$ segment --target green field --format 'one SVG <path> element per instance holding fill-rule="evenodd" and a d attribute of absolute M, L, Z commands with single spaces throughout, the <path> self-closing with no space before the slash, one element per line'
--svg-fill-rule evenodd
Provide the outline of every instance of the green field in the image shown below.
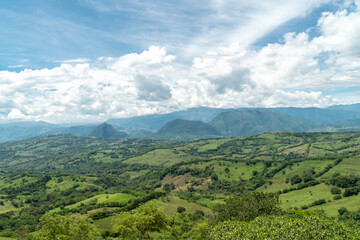
<path fill-rule="evenodd" d="M 125 203 L 129 201 L 131 199 L 135 199 L 136 197 L 130 194 L 121 193 L 117 193 L 115 194 L 103 194 L 97 195 L 88 199 L 82 201 L 72 205 L 67 206 L 67 208 L 75 208 L 81 205 L 82 204 L 86 204 L 91 202 L 100 203 L 107 203 L 112 202 Z"/>
<path fill-rule="evenodd" d="M 167 197 L 163 197 L 159 199 L 155 200 L 152 201 L 162 208 L 165 214 L 171 216 L 177 214 L 177 208 L 179 207 L 183 207 L 186 209 L 186 213 L 193 213 L 198 210 L 200 210 L 204 212 L 206 216 L 208 216 L 213 215 L 212 210 L 208 208 L 195 203 L 189 202 L 176 196 L 171 196 Z"/>
<path fill-rule="evenodd" d="M 153 151 L 152 151 L 140 156 L 132 158 L 129 159 L 124 161 L 124 163 L 131 164 L 146 164 L 154 166 L 169 166 L 176 163 L 191 159 L 191 157 L 187 155 L 182 153 L 176 154 L 173 150 L 167 149 L 158 149 Z"/>
<path fill-rule="evenodd" d="M 287 209 L 295 207 L 299 207 L 299 208 L 304 205 L 310 204 L 315 201 L 321 199 L 329 200 L 333 200 L 333 196 L 330 192 L 332 186 L 323 184 L 319 184 L 319 185 L 295 191 L 292 191 L 288 193 L 280 195 L 281 204 L 284 209 Z"/>

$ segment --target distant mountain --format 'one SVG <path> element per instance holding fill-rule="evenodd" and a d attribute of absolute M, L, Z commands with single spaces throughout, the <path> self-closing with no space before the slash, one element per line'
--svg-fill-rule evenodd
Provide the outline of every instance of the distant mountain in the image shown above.
<path fill-rule="evenodd" d="M 158 132 L 155 136 L 156 138 L 176 140 L 192 140 L 196 139 L 216 137 L 222 135 L 208 124 L 201 121 L 185 120 L 180 119 L 176 119 L 169 122 L 162 128 Z"/>
<path fill-rule="evenodd" d="M 255 135 L 260 133 L 278 131 L 292 131 L 301 132 L 306 131 L 322 126 L 322 124 L 316 123 L 308 120 L 297 118 L 284 114 L 279 113 L 275 113 L 271 111 L 265 110 L 249 110 L 245 111 L 234 111 L 226 112 L 222 113 L 211 121 L 209 124 L 215 128 L 219 132 L 225 136 L 246 136 Z"/>
<path fill-rule="evenodd" d="M 215 117 L 224 112 L 235 111 L 262 110 L 268 110 L 273 112 L 286 114 L 297 118 L 301 118 L 312 121 L 330 123 L 343 120 L 360 118 L 360 105 L 354 104 L 352 105 L 340 105 L 322 109 L 323 108 L 298 108 L 294 107 L 280 108 L 240 108 L 236 109 L 216 108 L 209 108 L 205 107 L 195 108 L 164 114 L 156 114 L 126 118 L 115 119 L 115 118 L 107 120 L 106 123 L 113 125 L 116 125 L 124 129 L 131 134 L 138 133 L 139 131 L 150 132 L 156 132 L 168 122 L 175 119 L 192 120 L 196 120 L 206 122 L 206 123 L 212 121 Z"/>
<path fill-rule="evenodd" d="M 140 128 L 144 131 L 150 131 L 155 132 L 162 128 L 165 124 L 172 120 L 178 119 L 189 120 L 196 120 L 206 122 L 210 121 L 219 114 L 226 111 L 233 110 L 235 109 L 210 108 L 201 107 L 199 108 L 191 108 L 186 110 L 180 111 L 164 114 L 156 114 L 126 118 L 115 119 L 115 118 L 107 120 L 106 123 L 119 126 L 127 130 L 132 133 L 133 128 L 138 132 Z"/>
<path fill-rule="evenodd" d="M 354 112 L 360 113 L 360 103 L 355 103 L 357 104 L 345 105 L 336 105 L 328 107 L 327 109 L 332 110 L 342 110 Z"/>
<path fill-rule="evenodd" d="M 360 113 L 358 112 L 353 112 L 341 109 L 330 108 L 326 109 L 316 108 L 301 108 L 290 107 L 286 108 L 273 108 L 265 109 L 277 113 L 281 113 L 289 115 L 297 118 L 301 118 L 306 119 L 312 121 L 321 122 L 325 122 L 330 123 L 347 119 L 353 119 L 360 118 Z"/>
<path fill-rule="evenodd" d="M 94 130 L 96 126 L 97 125 L 75 125 L 77 126 L 72 126 L 60 129 L 62 135 L 63 134 L 71 134 L 77 136 L 89 136 L 90 132 Z"/>
<path fill-rule="evenodd" d="M 59 129 L 57 126 L 49 123 L 43 122 L 34 121 L 28 122 L 17 122 L 2 124 L 0 126 L 0 142 L 15 141 L 29 138 L 39 136 L 44 136 L 53 134 L 57 134 Z"/>
<path fill-rule="evenodd" d="M 105 123 L 109 124 L 118 131 L 123 131 L 131 135 L 132 138 L 152 138 L 154 133 L 158 131 L 170 121 L 177 119 L 201 121 L 207 123 L 211 121 L 221 113 L 236 111 L 240 112 L 242 111 L 261 110 L 270 111 L 277 114 L 286 114 L 298 120 L 290 119 L 295 125 L 299 123 L 299 118 L 320 123 L 320 126 L 316 126 L 316 131 L 357 131 L 360 125 L 358 124 L 356 119 L 360 119 L 360 102 L 359 104 L 331 106 L 327 108 L 298 108 L 294 107 L 261 109 L 249 108 L 230 109 L 222 108 L 211 108 L 203 107 L 195 108 L 163 114 L 155 114 L 128 118 L 114 119 L 108 119 Z M 0 143 L 3 142 L 21 140 L 34 137 L 61 134 L 71 134 L 79 136 L 88 136 L 91 131 L 96 127 L 96 124 L 86 124 L 80 125 L 80 123 L 54 124 L 41 121 L 29 121 L 23 122 L 4 123 L 0 124 Z M 276 128 L 261 127 L 260 123 L 259 130 L 254 132 L 276 129 Z M 301 129 L 309 129 L 307 126 Z"/>
<path fill-rule="evenodd" d="M 335 126 L 340 127 L 360 127 L 360 118 L 356 119 L 353 119 L 338 121 L 332 124 Z"/>
<path fill-rule="evenodd" d="M 90 132 L 89 136 L 98 137 L 96 138 L 113 139 L 119 139 L 128 138 L 129 136 L 128 134 L 124 132 L 118 131 L 110 125 L 106 123 L 104 123 L 96 127 Z"/>
<path fill-rule="evenodd" d="M 62 134 L 70 134 L 78 136 L 87 136 L 95 127 L 95 125 L 82 125 L 66 127 L 61 124 L 52 124 L 45 122 L 30 121 L 28 122 L 19 122 L 0 124 L 0 143 L 3 142 L 14 141 L 26 139 L 34 137 L 43 136 Z"/>

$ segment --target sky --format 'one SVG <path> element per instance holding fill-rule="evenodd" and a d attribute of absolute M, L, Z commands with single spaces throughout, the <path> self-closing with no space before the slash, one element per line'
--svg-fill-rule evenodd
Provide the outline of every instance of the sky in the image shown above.
<path fill-rule="evenodd" d="M 109 119 L 170 112 L 195 107 L 235 108 L 244 107 L 325 107 L 337 104 L 360 103 L 360 0 L 262 0 L 258 1 L 238 0 L 131 0 L 18 0 L 14 1 L 0 0 L 0 122 L 31 120 L 56 123 L 73 122 L 97 122 Z"/>

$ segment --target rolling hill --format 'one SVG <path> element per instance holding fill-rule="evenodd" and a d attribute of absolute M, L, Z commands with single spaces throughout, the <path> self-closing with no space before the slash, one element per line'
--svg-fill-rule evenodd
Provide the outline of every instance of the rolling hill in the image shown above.
<path fill-rule="evenodd" d="M 40 218 L 45 213 L 68 215 L 80 215 L 90 217 L 102 232 L 110 229 L 112 219 L 121 212 L 128 211 L 138 207 L 140 203 L 151 202 L 162 207 L 168 216 L 180 216 L 177 209 L 186 209 L 186 215 L 201 211 L 201 216 L 214 216 L 212 205 L 223 203 L 231 196 L 253 191 L 279 193 L 282 209 L 286 211 L 296 208 L 312 210 L 323 209 L 327 216 L 337 217 L 339 208 L 346 207 L 350 212 L 359 209 L 360 199 L 358 194 L 360 187 L 360 133 L 309 133 L 275 132 L 246 137 L 206 139 L 188 142 L 182 142 L 136 139 L 108 139 L 67 135 L 56 135 L 0 144 L 0 235 L 16 230 L 18 226 L 28 226 L 31 231 L 35 231 Z M 339 193 L 332 193 L 334 187 Z"/>

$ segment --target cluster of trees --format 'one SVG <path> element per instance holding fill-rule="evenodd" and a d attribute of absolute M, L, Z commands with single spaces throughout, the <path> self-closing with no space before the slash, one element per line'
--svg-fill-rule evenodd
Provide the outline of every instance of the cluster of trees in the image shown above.
<path fill-rule="evenodd" d="M 341 194 L 341 190 L 338 188 L 345 188 L 344 192 L 343 193 L 343 197 L 347 197 L 351 196 L 356 195 L 360 192 L 360 177 L 359 177 L 355 175 L 342 175 L 339 173 L 334 173 L 329 181 L 329 183 L 337 187 L 332 189 L 331 193 L 334 194 Z M 341 197 L 337 197 L 338 200 Z"/>

